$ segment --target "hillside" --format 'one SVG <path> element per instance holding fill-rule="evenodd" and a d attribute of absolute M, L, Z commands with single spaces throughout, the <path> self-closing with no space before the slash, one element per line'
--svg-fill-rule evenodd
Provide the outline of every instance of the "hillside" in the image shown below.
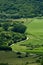
<path fill-rule="evenodd" d="M 0 0 L 0 19 L 4 19 L 9 18 L 7 19 L 11 18 L 15 19 L 16 18 L 26 17 L 30 17 L 43 16 L 43 0 Z"/>
<path fill-rule="evenodd" d="M 11 52 L 0 51 L 0 65 L 39 65 L 41 64 L 36 62 L 38 57 L 35 58 L 34 56 L 28 55 L 28 57 L 26 57 L 26 54 L 22 53 L 18 54 L 18 52 L 14 53 L 16 52 L 13 52 L 9 51 Z M 36 54 L 36 56 L 37 56 L 37 55 Z M 2 63 L 4 64 L 1 64 Z"/>
<path fill-rule="evenodd" d="M 24 41 L 24 40 L 20 42 L 18 42 L 18 43 L 11 46 L 14 52 L 15 51 L 27 52 L 31 52 L 35 53 L 33 52 L 38 53 L 43 53 L 43 19 L 31 18 L 29 19 L 28 17 L 27 19 L 23 19 L 24 21 L 25 26 L 27 27 L 26 31 L 28 39 Z"/>
<path fill-rule="evenodd" d="M 43 0 L 0 0 L 0 65 L 43 65 Z"/>
<path fill-rule="evenodd" d="M 40 64 L 43 63 L 43 62 L 42 58 L 43 60 L 43 19 L 33 18 L 22 18 L 20 19 L 16 19 L 13 21 L 9 21 L 5 22 L 7 21 L 3 22 L 0 22 L 0 65 L 43 65 L 43 64 Z M 24 29 L 24 33 L 23 31 Z M 27 38 L 28 36 L 28 40 Z M 42 62 L 41 61 L 42 59 Z"/>

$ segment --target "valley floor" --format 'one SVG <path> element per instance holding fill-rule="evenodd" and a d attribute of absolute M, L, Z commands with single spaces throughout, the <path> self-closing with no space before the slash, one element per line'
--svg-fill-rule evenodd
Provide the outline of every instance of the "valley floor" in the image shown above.
<path fill-rule="evenodd" d="M 19 53 L 18 55 L 16 51 L 16 53 L 14 52 L 8 51 L 10 52 L 6 51 L 0 51 L 0 63 L 8 63 L 10 65 L 39 65 L 41 64 L 36 62 L 38 57 L 32 56 L 33 55 L 29 56 L 29 54 L 27 58 L 26 55 L 27 54 L 21 53 L 21 56 Z M 20 56 L 22 57 L 19 57 Z"/>
<path fill-rule="evenodd" d="M 7 52 L 9 51 L 0 51 L 0 63 L 8 63 L 10 65 L 41 65 L 39 61 L 40 61 L 43 55 L 43 19 L 31 18 L 22 19 L 24 18 L 16 20 L 17 21 L 21 21 L 22 23 L 22 20 L 25 26 L 26 24 L 27 29 L 25 33 L 26 33 L 27 37 L 27 39 L 26 40 L 15 43 L 10 46 L 12 49 L 12 53 L 11 51 Z M 13 21 L 15 21 L 14 19 Z M 19 52 L 19 53 L 18 54 L 18 52 Z"/>
<path fill-rule="evenodd" d="M 11 46 L 13 50 L 14 51 L 27 52 L 32 52 L 41 53 L 39 52 L 43 53 L 43 19 L 38 18 L 40 19 L 36 18 L 27 18 L 23 19 L 18 19 L 18 21 L 23 21 L 25 26 L 27 27 L 27 29 L 25 33 L 26 33 L 28 39 L 23 41 L 19 42 L 18 43 Z"/>

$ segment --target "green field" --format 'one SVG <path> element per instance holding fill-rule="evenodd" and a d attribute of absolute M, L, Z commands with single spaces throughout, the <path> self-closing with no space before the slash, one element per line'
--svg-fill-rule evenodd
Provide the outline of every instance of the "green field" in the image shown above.
<path fill-rule="evenodd" d="M 11 45 L 10 46 L 12 49 L 12 51 L 0 51 L 0 63 L 8 63 L 10 65 L 42 65 L 40 64 L 41 62 L 41 61 L 43 54 L 43 19 L 31 18 L 23 18 L 21 19 L 17 19 L 13 20 L 13 22 L 17 21 L 15 22 L 19 21 L 17 22 L 22 22 L 27 28 L 25 32 L 25 33 L 27 37 L 27 39 L 16 43 L 14 43 Z M 13 33 L 10 31 L 2 31 L 5 30 L 1 27 L 0 26 L 0 30 L 5 33 L 9 35 L 10 37 L 14 32 Z M 9 38 L 7 43 L 10 41 Z M 6 22 L 1 22 L 4 23 Z M 18 53 L 19 51 L 19 55 Z M 11 21 L 11 23 L 12 23 L 12 22 Z M 1 34 L 1 33 L 0 32 L 0 34 Z M 39 61 L 40 61 L 40 62 L 39 63 Z"/>
<path fill-rule="evenodd" d="M 0 0 L 0 65 L 43 65 L 43 0 Z"/>
<path fill-rule="evenodd" d="M 27 34 L 28 39 L 17 43 L 18 44 L 11 45 L 11 46 L 13 50 L 14 51 L 27 52 L 43 52 L 43 19 L 33 18 L 28 18 L 24 19 L 20 19 L 21 22 L 23 20 L 24 21 L 24 25 L 28 26 L 27 27 L 27 29 L 25 33 Z M 31 48 L 32 45 L 32 50 Z"/>
<path fill-rule="evenodd" d="M 38 57 L 28 55 L 28 56 L 27 58 L 25 53 L 17 54 L 17 51 L 16 53 L 14 52 L 8 51 L 10 52 L 4 51 L 0 51 L 0 63 L 8 63 L 10 65 L 39 65 L 41 64 L 36 62 Z M 21 56 L 21 58 L 18 57 Z"/>

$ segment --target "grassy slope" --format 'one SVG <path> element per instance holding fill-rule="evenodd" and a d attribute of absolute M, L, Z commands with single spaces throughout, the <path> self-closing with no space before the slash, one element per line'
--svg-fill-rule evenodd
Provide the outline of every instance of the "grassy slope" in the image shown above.
<path fill-rule="evenodd" d="M 23 51 L 28 52 L 43 52 L 43 47 L 39 47 L 37 51 L 37 47 L 35 51 L 35 49 L 33 50 L 29 50 L 29 48 L 25 46 L 30 44 L 34 45 L 37 44 L 35 45 L 40 44 L 40 45 L 43 44 L 43 25 L 42 27 L 43 23 L 43 19 L 39 20 L 41 19 L 37 19 L 33 18 L 34 19 L 21 19 L 19 20 L 24 20 L 24 25 L 28 26 L 27 27 L 27 31 L 26 29 L 27 37 L 28 35 L 29 39 L 24 41 L 18 42 L 18 43 L 11 46 L 13 50 L 14 51 L 16 51 L 25 52 Z M 29 63 L 27 65 L 39 65 L 41 64 L 37 63 L 36 64 L 36 60 L 38 57 L 37 58 L 32 56 L 26 57 L 25 58 L 25 54 L 21 53 L 23 54 L 21 54 L 22 58 L 18 58 L 18 56 L 15 52 L 12 52 L 8 51 L 10 52 L 4 51 L 0 51 L 0 63 L 8 63 L 10 65 L 26 65 L 26 63 L 27 62 Z M 24 46 L 20 45 L 22 44 L 26 45 Z M 34 62 L 35 62 L 35 63 L 31 63 Z M 39 27 L 40 25 L 40 29 Z M 35 30 L 36 30 L 36 31 L 35 32 Z"/>
<path fill-rule="evenodd" d="M 25 54 L 21 54 L 21 56 L 24 58 L 18 58 L 18 55 L 14 52 L 12 52 L 8 51 L 10 52 L 0 51 L 0 63 L 8 63 L 10 65 L 26 65 L 26 62 L 30 63 L 27 65 L 39 65 L 41 64 L 37 63 L 36 62 L 36 58 L 33 59 L 32 55 L 31 57 L 25 57 Z M 32 63 L 33 62 L 34 62 L 36 63 Z"/>
<path fill-rule="evenodd" d="M 41 45 L 43 45 L 43 19 L 39 19 L 33 18 L 31 19 L 25 19 L 24 23 L 27 27 L 26 33 L 29 33 L 26 35 L 30 38 L 28 40 L 19 42 L 17 44 L 13 45 L 12 46 L 13 51 L 16 51 L 14 50 L 19 51 L 25 52 L 23 51 L 27 52 L 25 51 L 30 52 L 43 52 L 43 47 Z M 40 45 L 39 47 L 32 50 L 31 50 L 27 47 L 25 46 L 28 45 L 30 44 L 33 45 Z M 21 47 L 21 44 L 22 44 L 26 45 L 24 46 L 22 45 Z"/>

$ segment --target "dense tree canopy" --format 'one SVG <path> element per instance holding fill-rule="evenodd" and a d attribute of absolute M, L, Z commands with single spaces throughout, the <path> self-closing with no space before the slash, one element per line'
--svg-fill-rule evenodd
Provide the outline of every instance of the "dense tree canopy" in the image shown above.
<path fill-rule="evenodd" d="M 26 29 L 26 26 L 21 23 L 15 23 L 12 29 L 12 31 L 22 33 L 24 33 Z"/>
<path fill-rule="evenodd" d="M 43 0 L 0 0 L 0 18 L 5 18 L 3 19 L 8 18 L 15 18 L 28 17 L 32 17 L 39 16 L 43 16 Z"/>
<path fill-rule="evenodd" d="M 3 28 L 1 29 L 0 30 L 0 46 L 9 46 L 13 44 L 14 43 L 16 43 L 26 39 L 25 30 L 26 32 L 26 26 L 21 22 L 1 22 L 0 25 L 1 23 L 1 27 L 0 28 Z"/>

